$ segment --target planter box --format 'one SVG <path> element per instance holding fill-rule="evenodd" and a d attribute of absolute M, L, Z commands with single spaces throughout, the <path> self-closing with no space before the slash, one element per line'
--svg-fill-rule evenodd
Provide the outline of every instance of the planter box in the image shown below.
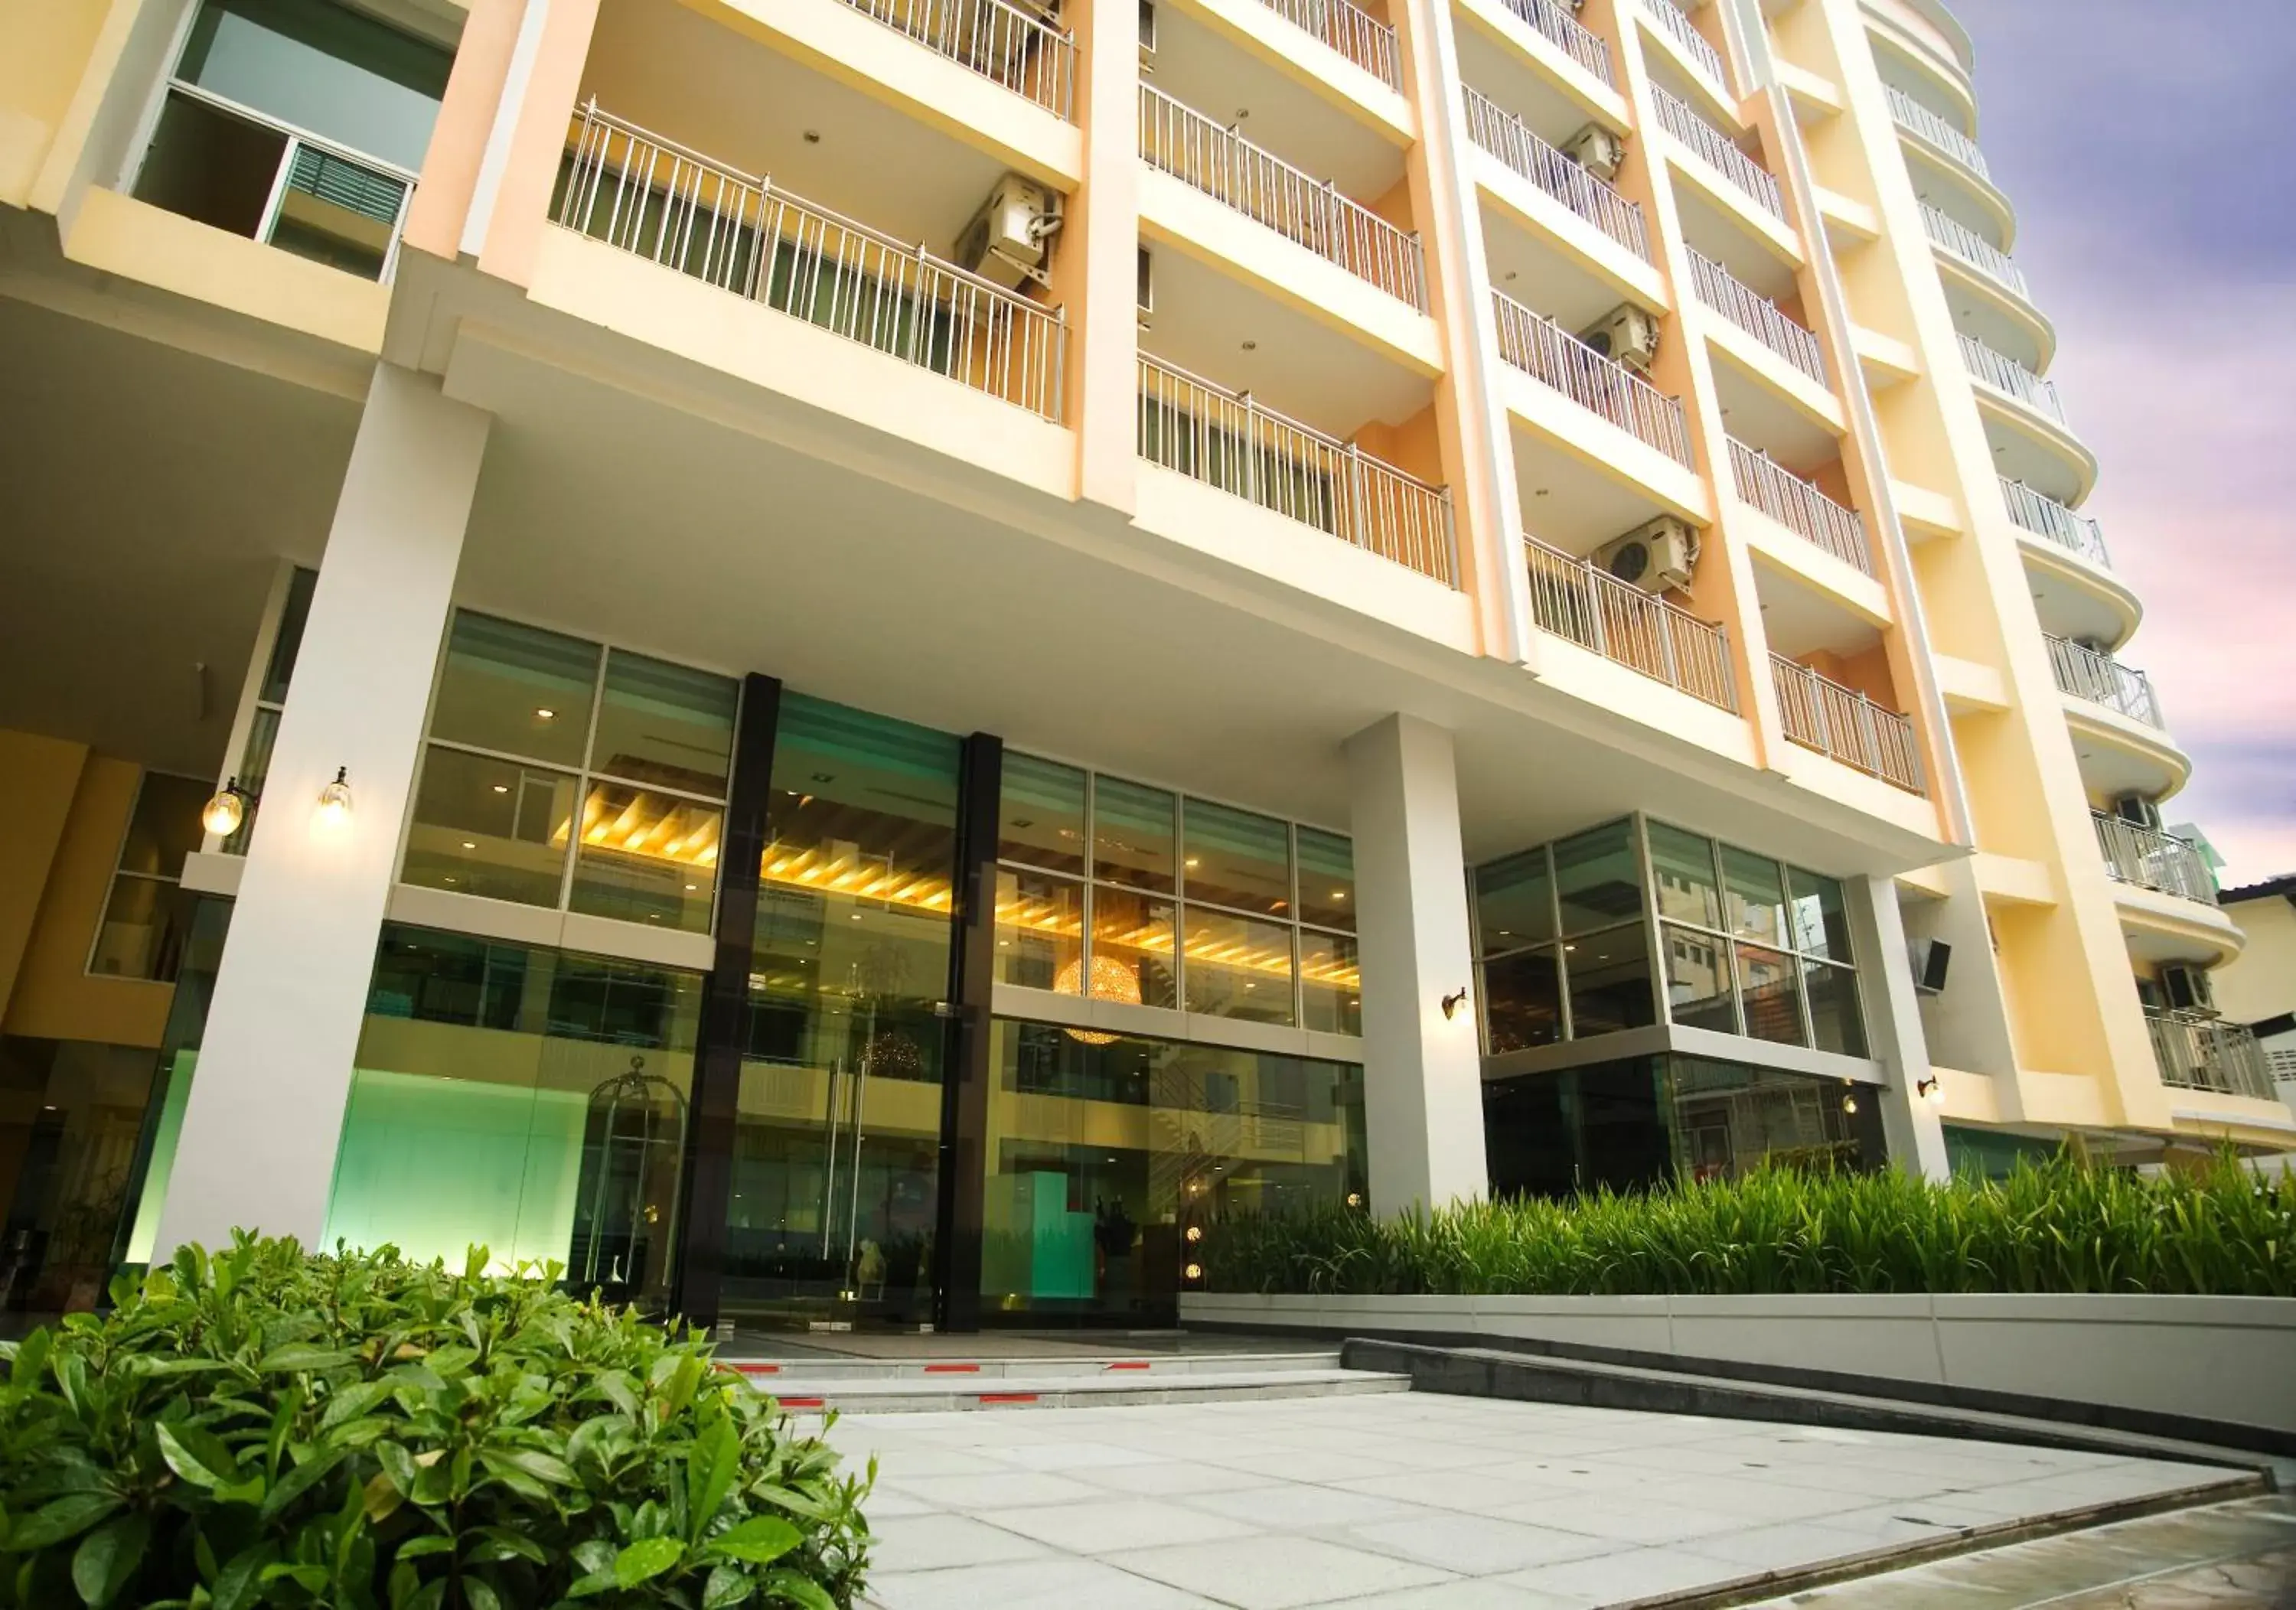
<path fill-rule="evenodd" d="M 2178 1417 L 2296 1436 L 2296 1299 L 2127 1295 L 1931 1295 L 1636 1297 L 1336 1297 L 1185 1294 L 1181 1300 L 1182 1324 L 1464 1342 L 1479 1337 L 1553 1344 L 1564 1348 L 1726 1363 L 1769 1372 L 1826 1374 L 1906 1383 L 1936 1393 L 1972 1393 L 2095 1406 L 2124 1415 Z"/>

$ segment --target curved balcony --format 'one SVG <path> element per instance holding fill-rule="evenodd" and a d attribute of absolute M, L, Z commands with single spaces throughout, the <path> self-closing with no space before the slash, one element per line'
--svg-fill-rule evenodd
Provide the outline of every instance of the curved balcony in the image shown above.
<path fill-rule="evenodd" d="M 1508 11 L 1607 86 L 1615 88 L 1616 81 L 1608 45 L 1603 38 L 1577 20 L 1574 9 L 1561 0 L 1502 0 Z"/>
<path fill-rule="evenodd" d="M 2107 875 L 2116 882 L 2216 907 L 2219 903 L 2215 878 L 2194 845 L 2164 830 L 2132 822 L 2106 812 L 2091 812 Z"/>
<path fill-rule="evenodd" d="M 2009 255 L 1983 238 L 1980 234 L 1928 203 L 1921 204 L 1921 213 L 1932 246 L 1995 282 L 2023 301 L 2031 302 L 2030 288 L 2021 268 Z"/>
<path fill-rule="evenodd" d="M 2095 486 L 2098 467 L 2095 456 L 2071 428 L 2057 386 L 2021 364 L 1962 331 L 1956 338 L 1996 451 L 1997 470 L 2010 478 L 2022 482 L 2068 505 L 2084 499 Z"/>
<path fill-rule="evenodd" d="M 2011 519 L 2022 530 L 2037 535 L 2101 568 L 2112 568 L 2099 521 L 2079 513 L 2024 484 L 2004 478 L 1999 481 Z"/>
<path fill-rule="evenodd" d="M 1870 576 L 1874 575 L 1866 528 L 1860 513 L 1835 502 L 1817 486 L 1780 466 L 1766 454 L 1732 437 L 1728 442 L 1734 488 L 1740 499 L 1817 546 Z"/>
<path fill-rule="evenodd" d="M 2156 693 L 2148 677 L 2095 648 L 2055 634 L 2045 634 L 2055 683 L 2064 698 L 2065 717 L 2074 742 L 2084 783 L 2094 797 L 2118 797 L 2133 793 L 2161 800 L 2180 789 L 2191 777 L 2191 758 L 2169 737 Z"/>
<path fill-rule="evenodd" d="M 2147 1009 L 2145 1013 L 2162 1084 L 2172 1087 L 2269 1101 L 2281 1099 L 2271 1075 L 2270 1063 L 2252 1031 L 2243 1026 L 2194 1014 Z"/>
<path fill-rule="evenodd" d="M 1525 536 L 1524 541 L 1533 618 L 1540 628 L 1709 704 L 1735 713 L 1737 705 L 1725 630 L 1612 576 L 1594 564 Z"/>
<path fill-rule="evenodd" d="M 1685 144 L 1758 207 L 1784 225 L 1786 214 L 1779 181 L 1741 149 L 1728 135 L 1700 115 L 1687 102 L 1655 83 L 1652 89 L 1660 127 Z M 1665 5 L 1669 0 L 1652 0 L 1656 4 Z"/>
<path fill-rule="evenodd" d="M 1471 86 L 1464 86 L 1470 138 L 1511 169 L 1646 262 L 1652 260 L 1643 208 L 1540 137 L 1521 119 Z"/>
<path fill-rule="evenodd" d="M 1644 9 L 1663 33 L 1684 51 L 1718 94 L 1727 101 L 1730 95 L 1728 74 L 1719 50 L 1700 32 L 1685 11 L 1671 0 L 1642 0 Z"/>
<path fill-rule="evenodd" d="M 1821 386 L 1829 384 L 1821 343 L 1814 332 L 1787 315 L 1774 302 L 1733 275 L 1726 267 L 1693 249 L 1687 249 L 1694 290 L 1700 300 L 1723 315 Z"/>
<path fill-rule="evenodd" d="M 1505 361 L 1687 468 L 1693 465 L 1685 412 L 1680 400 L 1664 394 L 1629 370 L 1562 330 L 1554 322 L 1494 290 L 1499 350 Z"/>
<path fill-rule="evenodd" d="M 2145 674 L 2125 666 L 2110 655 L 2060 637 L 2047 637 L 2055 682 L 2062 691 L 2158 730 L 2166 731 L 2155 690 Z"/>
<path fill-rule="evenodd" d="M 2130 586 L 2112 571 L 2099 524 L 2021 482 L 2003 476 L 2000 482 L 2005 505 L 2020 541 L 2020 549 L 2043 626 L 2049 633 L 2112 645 L 2125 642 L 2136 630 L 2142 617 L 2142 602 Z"/>
<path fill-rule="evenodd" d="M 1784 732 L 1787 739 L 1915 795 L 1925 795 L 1913 723 L 1908 716 L 1876 704 L 1866 696 L 1784 656 L 1772 653 L 1772 666 Z"/>
<path fill-rule="evenodd" d="M 1991 179 L 1986 159 L 1976 141 L 1897 86 L 1884 84 L 1885 95 L 1898 127 L 1990 184 Z"/>

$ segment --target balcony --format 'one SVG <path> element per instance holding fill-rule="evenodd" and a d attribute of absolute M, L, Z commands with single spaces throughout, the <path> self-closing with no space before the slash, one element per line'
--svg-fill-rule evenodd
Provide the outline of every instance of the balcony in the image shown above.
<path fill-rule="evenodd" d="M 1060 422 L 1067 339 L 1064 310 L 1034 302 L 905 241 L 836 214 L 605 113 L 592 102 L 575 114 L 555 220 L 560 226 L 618 248 Z"/>
<path fill-rule="evenodd" d="M 1896 86 L 1884 84 L 1885 94 L 1897 126 L 1979 176 L 1990 182 L 1989 171 L 1984 155 L 1975 141 L 1937 113 Z"/>
<path fill-rule="evenodd" d="M 1263 4 L 1390 87 L 1400 91 L 1403 86 L 1395 29 L 1347 0 L 1262 0 Z"/>
<path fill-rule="evenodd" d="M 1546 39 L 1607 86 L 1617 86 L 1609 50 L 1606 41 L 1577 20 L 1573 8 L 1562 0 L 1502 0 L 1508 12 Z"/>
<path fill-rule="evenodd" d="M 1617 578 L 1595 565 L 1528 537 L 1524 539 L 1533 618 L 1542 629 L 1715 707 L 1735 713 L 1737 707 L 1725 630 Z"/>
<path fill-rule="evenodd" d="M 1074 121 L 1075 42 L 1071 33 L 1054 27 L 1036 12 L 1002 0 L 843 0 L 852 9 L 1039 105 L 1064 121 Z"/>
<path fill-rule="evenodd" d="M 1493 291 L 1500 353 L 1506 362 L 1683 465 L 1693 465 L 1684 409 L 1679 400 L 1659 391 L 1641 377 L 1563 331 L 1560 326 L 1496 290 Z"/>
<path fill-rule="evenodd" d="M 1540 137 L 1524 121 L 1472 87 L 1464 88 L 1469 132 L 1474 142 L 1565 207 L 1648 263 L 1652 259 L 1642 208 Z"/>
<path fill-rule="evenodd" d="M 2214 906 L 2219 903 L 2216 880 L 2197 849 L 2191 844 L 2161 830 L 2133 822 L 2106 812 L 2091 812 L 2108 875 L 2115 881 Z"/>
<path fill-rule="evenodd" d="M 2166 730 L 2155 691 L 2145 673 L 2124 666 L 2111 655 L 2053 634 L 2047 638 L 2055 682 L 2062 692 L 2113 711 L 2156 729 Z"/>
<path fill-rule="evenodd" d="M 1731 138 L 1662 86 L 1652 85 L 1660 126 L 1695 153 L 1762 209 L 1784 224 L 1786 215 L 1778 179 L 1744 152 Z M 1666 7 L 1669 0 L 1650 0 L 1654 6 Z"/>
<path fill-rule="evenodd" d="M 1789 740 L 1913 794 L 1925 794 L 1913 725 L 1908 716 L 1876 704 L 1863 693 L 1833 681 L 1811 668 L 1774 652 L 1771 658 L 1784 732 Z"/>
<path fill-rule="evenodd" d="M 2110 569 L 2111 561 L 2098 521 L 2078 513 L 2023 483 L 2002 477 L 2001 486 L 2006 508 L 2013 521 L 2021 528 L 2046 538 L 2095 565 Z"/>
<path fill-rule="evenodd" d="M 1728 440 L 1734 483 L 1738 497 L 1811 543 L 1870 576 L 1874 574 L 1869 542 L 1861 514 L 1833 501 L 1811 482 L 1792 473 L 1762 452 L 1734 438 Z"/>
<path fill-rule="evenodd" d="M 1661 31 L 1685 51 L 1719 94 L 1728 95 L 1728 78 L 1723 58 L 1714 45 L 1699 31 L 1685 11 L 1670 0 L 1642 0 L 1643 9 L 1658 24 Z"/>
<path fill-rule="evenodd" d="M 1140 356 L 1136 451 L 1144 460 L 1219 489 L 1455 587 L 1457 571 L 1451 494 L 1332 437 L 1260 406 L 1247 394 L 1234 392 L 1144 354 Z"/>
<path fill-rule="evenodd" d="M 2269 1101 L 2281 1099 L 2271 1075 L 2270 1063 L 2251 1030 L 2243 1026 L 2191 1014 L 2147 1009 L 2146 1017 L 2162 1084 L 2171 1087 Z"/>
<path fill-rule="evenodd" d="M 2055 383 L 2038 375 L 2021 364 L 1967 335 L 1961 334 L 1957 337 L 1966 366 L 1974 379 L 2021 403 L 2069 430 L 2070 425 Z"/>
<path fill-rule="evenodd" d="M 1719 313 L 1820 385 L 1828 384 L 1822 347 L 1816 334 L 1784 313 L 1778 305 L 1734 276 L 1726 267 L 1693 249 L 1686 249 L 1695 292 L 1702 302 Z"/>
<path fill-rule="evenodd" d="M 1931 205 L 1922 203 L 1921 210 L 1927 233 L 1935 247 L 1986 276 L 2023 300 L 2031 301 L 2030 291 L 2024 275 L 2013 258 L 1974 231 Z"/>
<path fill-rule="evenodd" d="M 1423 313 L 1427 307 L 1424 260 L 1421 240 L 1251 142 L 1147 85 L 1139 91 L 1139 150 L 1144 160 Z"/>

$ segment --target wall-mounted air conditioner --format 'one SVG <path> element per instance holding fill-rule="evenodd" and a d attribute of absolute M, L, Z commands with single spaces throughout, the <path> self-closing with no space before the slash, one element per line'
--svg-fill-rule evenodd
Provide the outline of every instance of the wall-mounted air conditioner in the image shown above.
<path fill-rule="evenodd" d="M 1659 323 L 1655 316 L 1633 304 L 1622 304 L 1578 338 L 1598 353 L 1638 373 L 1647 373 L 1655 358 L 1659 346 Z"/>
<path fill-rule="evenodd" d="M 1049 237 L 1060 227 L 1050 193 L 1042 186 L 1019 175 L 1009 173 L 999 179 L 958 238 L 955 257 L 962 267 L 1012 289 L 1028 282 L 1044 282 Z"/>
<path fill-rule="evenodd" d="M 1593 562 L 1618 579 L 1652 593 L 1673 590 L 1689 590 L 1699 551 L 1697 534 L 1683 521 L 1663 516 L 1597 549 Z"/>

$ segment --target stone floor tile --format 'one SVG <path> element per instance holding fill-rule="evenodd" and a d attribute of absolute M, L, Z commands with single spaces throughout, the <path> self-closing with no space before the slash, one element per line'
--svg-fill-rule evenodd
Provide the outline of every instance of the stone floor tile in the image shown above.
<path fill-rule="evenodd" d="M 1131 1551 L 1105 1557 L 1107 1564 L 1244 1610 L 1292 1610 L 1383 1591 L 1431 1584 L 1450 1579 L 1442 1571 L 1310 1538 L 1269 1535 L 1225 1541 Z"/>
<path fill-rule="evenodd" d="M 1158 1497 L 1204 1496 L 1279 1484 L 1271 1478 L 1252 1473 L 1179 1460 L 1161 1460 L 1140 1465 L 1097 1467 L 1076 1473 L 1076 1478 L 1104 1490 Z"/>
<path fill-rule="evenodd" d="M 1588 1596 L 1549 1593 L 1487 1580 L 1470 1580 L 1333 1601 L 1315 1610 L 1586 1610 L 1598 1602 Z"/>
<path fill-rule="evenodd" d="M 887 1573 L 1000 1563 L 1049 1557 L 1047 1549 L 1013 1532 L 968 1516 L 946 1513 L 892 1518 L 874 1528 L 876 1534 L 872 1557 L 875 1569 Z"/>
<path fill-rule="evenodd" d="M 1217 1602 L 1088 1560 L 1048 1559 L 928 1571 L 889 1573 L 873 1578 L 865 1600 L 884 1610 L 1216 1610 Z"/>
<path fill-rule="evenodd" d="M 1309 1484 L 1290 1483 L 1185 1498 L 1190 1506 L 1268 1530 L 1297 1532 L 1365 1524 L 1386 1520 L 1430 1518 L 1438 1512 L 1395 1497 Z"/>
<path fill-rule="evenodd" d="M 1645 1546 L 1682 1542 L 1697 1537 L 1746 1528 L 1744 1517 L 1713 1509 L 1653 1502 L 1639 1492 L 1565 1495 L 1531 1501 L 1506 1508 L 1502 1517 L 1558 1530 Z"/>
<path fill-rule="evenodd" d="M 1343 1540 L 1349 1544 L 1420 1562 L 1467 1577 L 1488 1576 L 1617 1550 L 1617 1545 L 1605 1540 L 1475 1515 L 1447 1514 L 1349 1526 Z"/>
<path fill-rule="evenodd" d="M 1042 1507 L 1001 1508 L 981 1517 L 994 1524 L 1069 1554 L 1097 1556 L 1129 1549 L 1251 1536 L 1256 1529 L 1243 1521 L 1201 1508 L 1144 1498 L 1110 1498 L 1096 1501 Z"/>
<path fill-rule="evenodd" d="M 944 1509 L 970 1512 L 1011 1506 L 1033 1506 L 1090 1500 L 1102 1495 L 1096 1489 L 1068 1477 L 1053 1474 L 1006 1470 L 994 1474 L 908 1478 L 890 1471 L 882 1480 Z"/>
<path fill-rule="evenodd" d="M 1752 1573 L 1734 1564 L 1707 1556 L 1665 1549 L 1641 1549 L 1622 1554 L 1610 1554 L 1537 1567 L 1496 1579 L 1503 1584 L 1562 1595 L 1583 1594 L 1597 1603 L 1614 1603 L 1731 1581 Z"/>

